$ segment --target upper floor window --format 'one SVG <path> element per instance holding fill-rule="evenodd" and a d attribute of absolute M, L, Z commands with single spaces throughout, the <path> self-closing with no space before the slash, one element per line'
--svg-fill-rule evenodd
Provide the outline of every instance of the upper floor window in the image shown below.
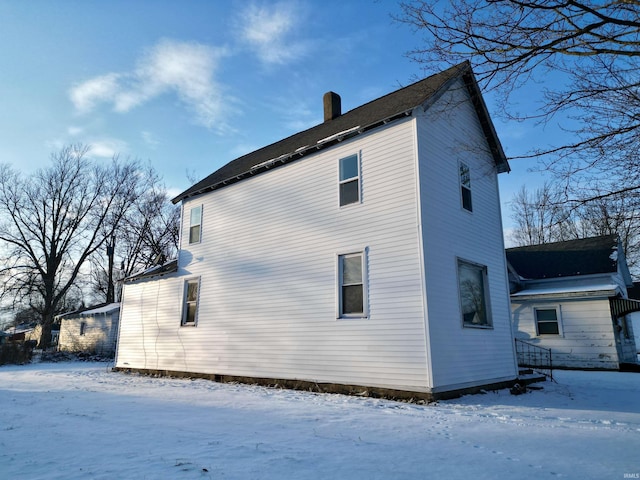
<path fill-rule="evenodd" d="M 459 176 L 461 192 L 462 206 L 464 209 L 470 212 L 473 210 L 472 205 L 471 183 L 470 174 L 470 169 L 465 163 L 459 162 Z"/>
<path fill-rule="evenodd" d="M 356 203 L 360 202 L 360 175 L 359 156 L 354 154 L 339 160 L 339 179 L 340 201 L 340 206 Z"/>
<path fill-rule="evenodd" d="M 353 254 L 339 255 L 338 275 L 339 287 L 339 317 L 366 317 L 366 301 L 367 297 L 365 275 L 365 259 L 364 252 L 351 253 Z"/>
<path fill-rule="evenodd" d="M 458 262 L 458 274 L 459 290 L 462 314 L 463 326 L 469 326 L 488 327 L 492 326 L 489 304 L 489 299 L 487 283 L 487 267 L 464 261 L 459 259 Z"/>
<path fill-rule="evenodd" d="M 191 208 L 190 213 L 189 243 L 191 244 L 200 242 L 201 238 L 202 211 L 202 206 L 199 206 Z"/>
<path fill-rule="evenodd" d="M 190 325 L 195 326 L 197 317 L 199 293 L 199 279 L 191 279 L 184 282 L 184 299 L 181 325 Z"/>
<path fill-rule="evenodd" d="M 534 308 L 537 333 L 539 335 L 560 335 L 560 318 L 558 308 L 553 307 L 551 308 Z"/>

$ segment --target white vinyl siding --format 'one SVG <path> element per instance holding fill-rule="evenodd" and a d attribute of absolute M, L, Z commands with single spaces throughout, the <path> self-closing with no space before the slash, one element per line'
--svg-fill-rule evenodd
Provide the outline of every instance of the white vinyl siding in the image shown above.
<path fill-rule="evenodd" d="M 117 310 L 108 314 L 99 314 L 86 316 L 80 315 L 62 319 L 60 327 L 60 333 L 58 345 L 59 350 L 64 351 L 93 353 L 107 356 L 111 356 L 115 353 L 119 319 L 119 313 Z"/>
<path fill-rule="evenodd" d="M 608 298 L 596 299 L 555 300 L 549 303 L 542 303 L 538 301 L 521 301 L 514 298 L 512 304 L 514 325 L 517 329 L 516 336 L 526 341 L 531 341 L 535 338 L 535 344 L 552 350 L 554 366 L 573 368 L 618 368 L 618 358 L 609 302 Z M 562 335 L 538 335 L 536 323 L 536 309 L 556 309 L 560 310 L 561 329 Z"/>
<path fill-rule="evenodd" d="M 424 267 L 427 289 L 428 329 L 433 381 L 438 387 L 475 385 L 479 383 L 514 379 L 517 374 L 513 343 L 497 175 L 494 160 L 490 154 L 479 120 L 468 99 L 468 95 L 463 83 L 456 83 L 440 100 L 418 117 L 418 129 L 421 208 L 424 237 Z M 460 319 L 462 315 L 457 278 L 457 257 L 486 267 L 488 292 L 493 328 L 464 328 Z M 468 167 L 473 189 L 473 216 L 461 206 L 461 185 L 460 166 L 461 162 Z"/>
<path fill-rule="evenodd" d="M 419 247 L 414 132 L 414 121 L 408 117 L 281 167 L 184 202 L 185 213 L 195 205 L 203 205 L 206 234 L 199 245 L 182 245 L 177 277 L 126 285 L 124 314 L 135 327 L 121 334 L 122 353 L 118 357 L 118 366 L 170 370 L 185 370 L 196 372 L 350 384 L 422 391 L 428 391 L 423 298 Z M 336 255 L 355 251 L 354 246 L 367 246 L 368 320 L 336 321 Z M 359 208 L 337 208 L 336 161 L 359 152 L 362 203 Z M 197 328 L 179 328 L 183 280 L 200 276 L 201 286 Z M 127 299 L 136 296 L 137 307 L 127 308 Z M 188 234 L 188 218 L 183 224 L 183 236 Z"/>

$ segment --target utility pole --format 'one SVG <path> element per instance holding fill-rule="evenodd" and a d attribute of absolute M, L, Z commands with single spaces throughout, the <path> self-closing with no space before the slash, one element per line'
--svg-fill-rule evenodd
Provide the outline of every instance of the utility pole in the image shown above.
<path fill-rule="evenodd" d="M 115 244 L 116 238 L 114 233 L 107 242 L 106 249 L 107 247 L 108 265 L 108 281 L 106 297 L 106 303 L 113 303 L 115 299 L 113 280 L 114 260 L 114 256 Z"/>

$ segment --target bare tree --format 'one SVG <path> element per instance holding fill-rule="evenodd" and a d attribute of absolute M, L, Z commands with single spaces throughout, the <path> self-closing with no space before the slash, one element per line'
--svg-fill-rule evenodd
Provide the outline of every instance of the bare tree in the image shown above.
<path fill-rule="evenodd" d="M 51 327 L 55 315 L 60 312 L 66 296 L 78 277 L 87 259 L 102 247 L 118 226 L 122 218 L 140 195 L 137 162 L 122 162 L 116 157 L 107 165 L 94 164 L 88 160 L 89 147 L 81 145 L 70 145 L 51 155 L 51 165 L 26 178 L 7 165 L 0 166 L 0 244 L 2 251 L 0 262 L 4 285 L 3 295 L 5 301 L 25 305 L 37 311 L 41 318 L 42 334 L 39 344 L 42 349 L 50 344 Z"/>
<path fill-rule="evenodd" d="M 562 118 L 567 135 L 563 144 L 533 150 L 524 156 L 543 158 L 543 167 L 562 175 L 566 182 L 590 184 L 604 172 L 611 181 L 599 184 L 598 189 L 609 194 L 623 193 L 640 188 L 640 174 L 638 152 L 640 148 L 640 78 L 637 74 L 640 56 L 640 0 L 583 1 L 565 0 L 538 1 L 530 0 L 460 0 L 453 2 L 440 2 L 436 0 L 402 2 L 399 20 L 424 33 L 424 46 L 409 53 L 412 58 L 436 69 L 443 62 L 453 64 L 469 59 L 482 86 L 495 91 L 501 100 L 502 111 L 508 118 L 529 119 L 546 122 L 554 118 Z M 561 80 L 547 85 L 538 111 L 520 113 L 511 98 L 514 92 L 534 85 L 554 73 L 563 75 Z M 582 201 L 595 196 L 595 192 L 581 188 L 574 191 Z"/>
<path fill-rule="evenodd" d="M 563 192 L 546 182 L 543 186 L 531 192 L 523 185 L 511 202 L 512 216 L 515 226 L 511 234 L 511 239 L 519 246 L 540 244 L 566 240 L 579 237 L 574 221 L 572 210 L 563 204 Z"/>
<path fill-rule="evenodd" d="M 627 264 L 634 275 L 638 276 L 640 264 L 640 203 L 636 195 L 620 194 L 619 195 L 602 197 L 579 206 L 575 210 L 576 224 L 580 226 L 581 231 L 580 236 L 586 237 L 615 234 L 619 237 L 626 255 Z"/>
<path fill-rule="evenodd" d="M 115 291 L 119 280 L 137 271 L 145 269 L 177 256 L 180 210 L 170 202 L 169 196 L 155 171 L 149 167 L 141 175 L 143 193 L 122 218 L 118 226 L 104 248 L 91 257 L 91 281 L 94 291 L 109 303 L 120 297 Z M 108 257 L 109 251 L 113 255 L 111 263 Z"/>

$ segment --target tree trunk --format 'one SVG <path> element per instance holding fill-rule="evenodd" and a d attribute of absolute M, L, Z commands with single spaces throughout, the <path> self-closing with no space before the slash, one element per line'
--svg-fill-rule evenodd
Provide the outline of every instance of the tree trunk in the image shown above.
<path fill-rule="evenodd" d="M 45 350 L 50 346 L 51 342 L 51 336 L 53 320 L 53 314 L 45 314 L 42 318 L 41 329 L 41 333 L 38 348 Z"/>

